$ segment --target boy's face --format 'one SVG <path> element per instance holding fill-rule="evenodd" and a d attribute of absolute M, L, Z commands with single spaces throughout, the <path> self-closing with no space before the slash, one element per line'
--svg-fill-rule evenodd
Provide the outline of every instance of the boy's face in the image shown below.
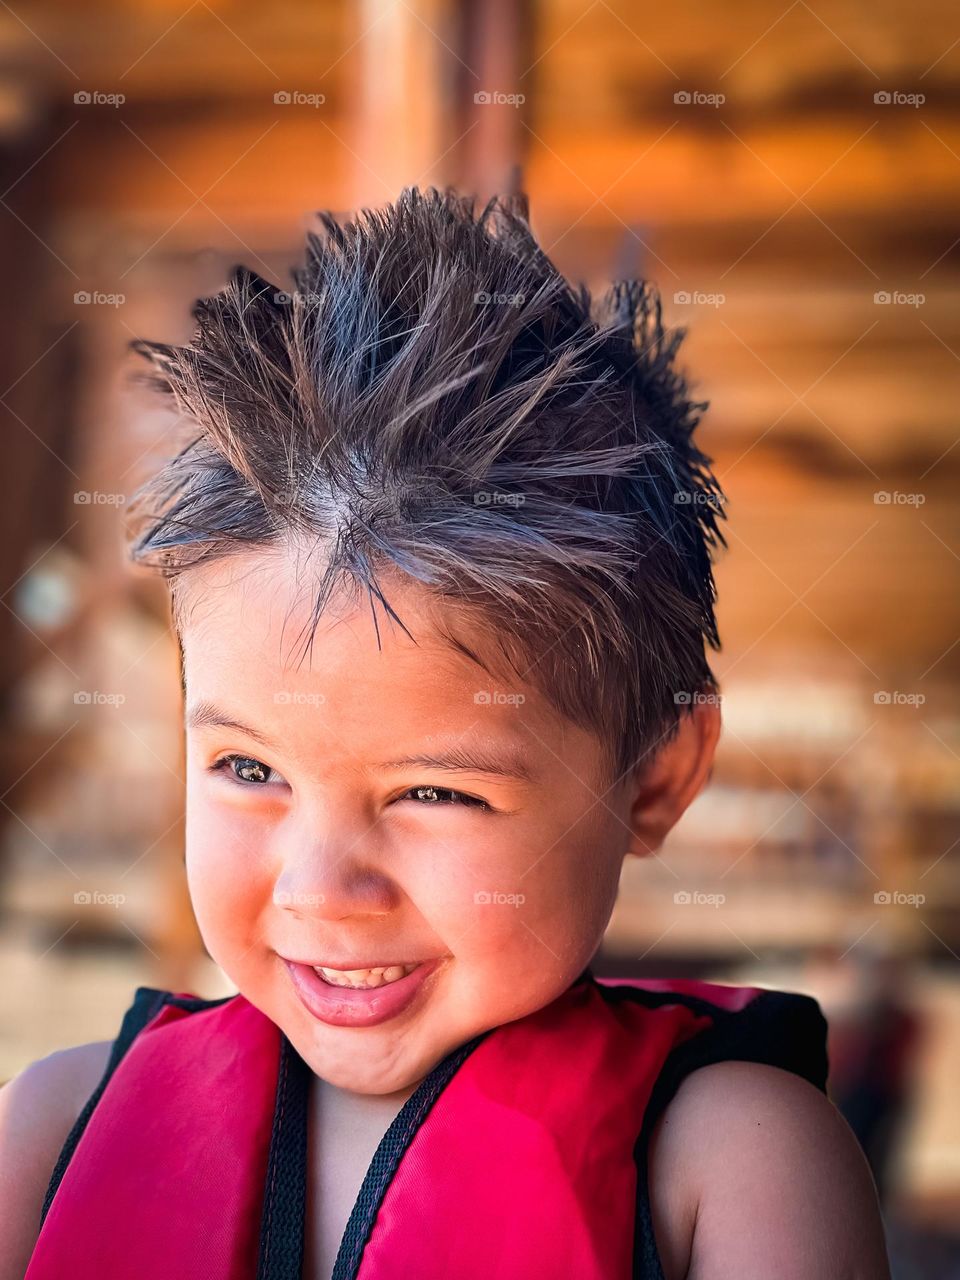
<path fill-rule="evenodd" d="M 415 586 L 384 582 L 385 593 L 417 644 L 379 610 L 380 650 L 369 606 L 345 605 L 324 615 L 309 654 L 297 665 L 310 612 L 292 557 L 252 554 L 191 569 L 187 603 L 199 602 L 182 629 L 188 720 L 201 703 L 263 736 L 258 740 L 237 728 L 207 724 L 187 730 L 187 870 L 193 904 L 207 950 L 246 998 L 276 1023 L 316 1074 L 342 1088 L 375 1095 L 409 1088 L 453 1049 L 484 1030 L 538 1010 L 564 991 L 594 956 L 614 905 L 622 859 L 631 842 L 629 795 L 601 780 L 600 742 L 556 714 L 530 686 L 499 683 L 436 637 L 430 623 L 437 607 Z M 392 992 L 388 981 L 372 992 L 340 991 L 306 966 L 344 970 L 428 961 Z M 487 757 L 456 769 L 403 760 L 455 753 Z M 508 772 L 515 754 L 529 776 Z M 228 754 L 240 758 L 212 770 Z"/>

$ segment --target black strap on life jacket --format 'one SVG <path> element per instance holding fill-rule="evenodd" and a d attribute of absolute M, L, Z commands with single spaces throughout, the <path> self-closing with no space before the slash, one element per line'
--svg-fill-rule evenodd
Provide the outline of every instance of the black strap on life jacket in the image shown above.
<path fill-rule="evenodd" d="M 64 1143 L 50 1179 L 42 1206 L 39 1227 L 43 1225 L 50 1206 L 71 1158 L 91 1116 L 110 1078 L 138 1032 L 159 1011 L 168 993 L 142 987 L 136 991 L 133 1003 L 126 1012 L 120 1031 L 113 1043 L 108 1061 L 100 1081 L 77 1118 Z"/>
<path fill-rule="evenodd" d="M 306 1183 L 307 1159 L 307 1113 L 311 1070 L 281 1032 L 281 1051 L 277 1092 L 269 1151 L 257 1271 L 257 1280 L 301 1280 L 305 1219 L 303 1193 Z"/>

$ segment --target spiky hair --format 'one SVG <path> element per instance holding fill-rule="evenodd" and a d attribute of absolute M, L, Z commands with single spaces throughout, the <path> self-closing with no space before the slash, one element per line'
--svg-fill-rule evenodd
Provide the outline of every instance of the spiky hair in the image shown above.
<path fill-rule="evenodd" d="M 172 399 L 187 430 L 173 457 L 133 496 L 131 558 L 169 578 L 176 621 L 179 575 L 201 561 L 304 539 L 325 549 L 315 580 L 312 637 L 333 590 L 349 585 L 396 619 L 379 575 L 400 574 L 476 619 L 495 645 L 493 662 L 452 629 L 445 638 L 490 671 L 498 662 L 540 690 L 560 713 L 597 734 L 616 777 L 671 737 L 693 694 L 714 683 L 703 642 L 719 650 L 711 551 L 722 543 L 723 492 L 692 437 L 707 402 L 693 402 L 675 358 L 684 330 L 665 330 L 657 288 L 638 279 L 614 283 L 599 301 L 561 275 L 533 237 L 525 194 L 495 197 L 477 212 L 473 196 L 409 186 L 392 205 L 340 222 L 330 212 L 317 215 L 326 234 L 308 233 L 305 259 L 285 290 L 238 264 L 222 291 L 194 303 L 194 338 L 183 347 L 140 339 L 130 344 L 152 366 L 143 379 Z"/>

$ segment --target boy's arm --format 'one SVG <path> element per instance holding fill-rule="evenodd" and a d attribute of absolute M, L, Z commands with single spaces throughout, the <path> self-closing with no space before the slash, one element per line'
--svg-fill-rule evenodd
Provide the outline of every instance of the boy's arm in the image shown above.
<path fill-rule="evenodd" d="M 844 1119 L 823 1093 L 798 1075 L 776 1067 L 729 1060 L 695 1070 L 684 1081 L 658 1125 L 651 1153 L 651 1197 L 656 1235 L 668 1280 L 879 1280 L 890 1280 L 884 1235 L 874 1182 L 863 1152 Z"/>
<path fill-rule="evenodd" d="M 95 1042 L 58 1051 L 30 1064 L 0 1089 L 0 1226 L 0 1280 L 21 1280 L 38 1237 L 43 1198 L 62 1147 L 82 1108 L 101 1080 L 113 1042 Z"/>

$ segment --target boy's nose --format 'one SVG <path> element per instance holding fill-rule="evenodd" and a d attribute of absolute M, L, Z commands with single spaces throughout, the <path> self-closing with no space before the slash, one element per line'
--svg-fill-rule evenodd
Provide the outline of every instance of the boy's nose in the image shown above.
<path fill-rule="evenodd" d="M 285 866 L 274 882 L 273 902 L 279 909 L 298 915 L 319 919 L 338 920 L 355 915 L 386 915 L 396 908 L 399 898 L 397 888 L 381 871 L 346 854 L 338 856 L 327 851 L 323 855 L 314 857 L 299 857 Z"/>

